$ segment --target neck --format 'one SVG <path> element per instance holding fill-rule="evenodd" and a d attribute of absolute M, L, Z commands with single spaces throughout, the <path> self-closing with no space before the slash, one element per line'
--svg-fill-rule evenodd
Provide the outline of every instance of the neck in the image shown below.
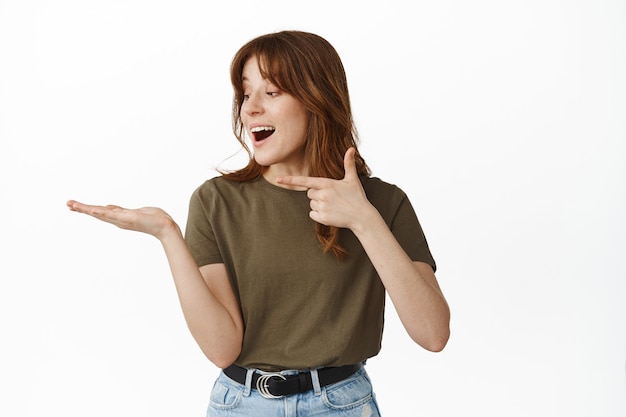
<path fill-rule="evenodd" d="M 262 174 L 265 179 L 272 184 L 280 187 L 295 190 L 302 191 L 307 189 L 304 187 L 294 186 L 276 183 L 276 179 L 279 177 L 294 176 L 309 176 L 309 170 L 304 168 L 296 169 L 292 167 L 277 165 L 273 165 L 266 168 Z"/>

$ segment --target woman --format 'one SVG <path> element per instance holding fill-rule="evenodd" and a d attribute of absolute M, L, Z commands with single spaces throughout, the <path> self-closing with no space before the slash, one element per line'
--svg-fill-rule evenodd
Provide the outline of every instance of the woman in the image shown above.
<path fill-rule="evenodd" d="M 254 38 L 236 53 L 230 69 L 234 89 L 233 116 L 234 134 L 251 156 L 248 166 L 207 181 L 192 194 L 185 237 L 172 218 L 159 208 L 125 209 L 115 206 L 93 206 L 70 201 L 69 208 L 124 228 L 152 234 L 161 241 L 170 265 L 184 315 L 191 332 L 204 354 L 222 370 L 212 392 L 208 416 L 307 415 L 379 416 L 379 411 L 363 363 L 381 350 L 385 291 L 390 297 L 409 336 L 426 350 L 441 351 L 449 338 L 449 309 L 434 274 L 435 264 L 411 204 L 401 189 L 372 177 L 357 147 L 346 78 L 339 55 L 325 39 L 307 32 L 285 31 Z M 246 136 L 255 151 L 249 151 Z"/>

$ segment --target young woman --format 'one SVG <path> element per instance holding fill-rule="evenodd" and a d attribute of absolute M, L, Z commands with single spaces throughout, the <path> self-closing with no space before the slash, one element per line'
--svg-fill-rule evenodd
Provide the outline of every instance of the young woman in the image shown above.
<path fill-rule="evenodd" d="M 69 208 L 123 228 L 153 234 L 163 245 L 189 329 L 203 352 L 222 371 L 211 394 L 208 416 L 379 416 L 379 410 L 363 363 L 381 349 L 385 293 L 389 295 L 409 336 L 418 344 L 431 351 L 441 351 L 449 338 L 449 309 L 435 277 L 435 263 L 410 202 L 401 189 L 369 176 L 369 169 L 358 151 L 345 74 L 339 55 L 326 40 L 312 33 L 286 31 L 261 36 L 244 45 L 234 57 L 230 73 L 234 89 L 233 118 L 235 135 L 251 156 L 248 166 L 208 180 L 192 194 L 185 237 L 173 219 L 159 208 L 126 209 L 115 206 L 94 206 L 68 201 Z"/>

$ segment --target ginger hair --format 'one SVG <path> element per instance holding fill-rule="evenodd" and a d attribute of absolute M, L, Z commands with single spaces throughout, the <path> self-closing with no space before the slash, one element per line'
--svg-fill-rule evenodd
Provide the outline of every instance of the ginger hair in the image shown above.
<path fill-rule="evenodd" d="M 244 168 L 229 172 L 221 172 L 224 177 L 239 182 L 255 180 L 267 169 L 257 163 L 245 141 L 245 131 L 240 115 L 244 97 L 242 74 L 245 63 L 254 56 L 257 60 L 262 76 L 283 91 L 291 95 L 303 103 L 308 113 L 308 124 L 305 145 L 305 153 L 309 166 L 309 176 L 343 179 L 345 173 L 343 162 L 346 151 L 353 146 L 356 150 L 355 158 L 358 175 L 370 176 L 370 171 L 357 149 L 358 136 L 352 115 L 346 75 L 341 59 L 333 46 L 323 38 L 315 34 L 299 31 L 283 31 L 264 35 L 251 40 L 236 53 L 231 64 L 230 74 L 234 93 L 232 105 L 232 124 L 234 134 L 250 157 L 249 163 Z M 339 228 L 316 223 L 315 232 L 324 252 L 330 252 L 340 259 L 347 254 L 339 242 Z"/>

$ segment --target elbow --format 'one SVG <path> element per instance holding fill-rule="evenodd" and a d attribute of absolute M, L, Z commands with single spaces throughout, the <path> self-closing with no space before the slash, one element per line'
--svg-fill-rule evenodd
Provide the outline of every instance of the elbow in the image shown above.
<path fill-rule="evenodd" d="M 435 353 L 440 352 L 444 349 L 447 344 L 449 340 L 450 335 L 450 331 L 451 330 L 447 329 L 439 332 L 431 337 L 426 341 L 420 344 L 422 347 L 427 350 Z"/>
<path fill-rule="evenodd" d="M 239 356 L 241 352 L 241 346 L 238 342 L 228 343 L 222 343 L 215 345 L 216 344 L 208 345 L 200 345 L 201 349 L 207 358 L 216 366 L 221 369 L 223 369 L 233 364 Z"/>
<path fill-rule="evenodd" d="M 413 333 L 409 333 L 414 342 L 426 350 L 434 353 L 442 351 L 448 343 L 450 336 L 450 331 L 449 320 L 447 320 L 435 326 L 427 326 L 416 329 Z"/>
<path fill-rule="evenodd" d="M 235 354 L 232 352 L 225 352 L 209 354 L 210 353 L 205 352 L 205 354 L 209 360 L 216 366 L 221 369 L 227 368 L 229 366 L 234 363 L 237 358 L 239 354 Z"/>
<path fill-rule="evenodd" d="M 450 311 L 447 307 L 443 314 L 441 314 L 439 320 L 431 323 L 430 330 L 426 339 L 422 347 L 431 352 L 437 353 L 442 351 L 446 346 L 450 337 Z"/>
<path fill-rule="evenodd" d="M 195 337 L 197 343 L 203 353 L 209 361 L 219 368 L 223 369 L 233 364 L 241 354 L 243 334 L 242 332 L 238 332 L 235 334 L 223 334 L 219 336 L 210 337 L 206 334 L 203 338 Z"/>
<path fill-rule="evenodd" d="M 210 361 L 216 366 L 221 369 L 224 369 L 234 363 L 234 360 L 232 360 L 225 358 L 209 358 Z"/>

